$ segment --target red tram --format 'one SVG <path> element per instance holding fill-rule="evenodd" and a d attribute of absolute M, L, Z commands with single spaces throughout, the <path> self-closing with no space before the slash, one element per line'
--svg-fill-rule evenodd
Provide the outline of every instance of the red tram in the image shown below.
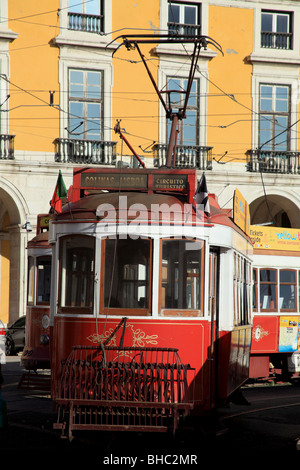
<path fill-rule="evenodd" d="M 193 208 L 193 199 L 197 189 L 196 169 L 101 169 L 74 169 L 72 200 L 64 206 L 62 212 L 53 216 L 50 222 L 49 241 L 53 247 L 53 278 L 51 332 L 53 339 L 52 358 L 52 396 L 59 412 L 55 427 L 71 437 L 75 430 L 131 430 L 165 431 L 177 427 L 179 418 L 186 415 L 199 416 L 223 402 L 248 379 L 251 333 L 251 298 L 252 244 L 250 239 L 219 206 L 215 197 L 209 194 L 210 211 L 207 216 L 201 207 Z"/>
<path fill-rule="evenodd" d="M 254 379 L 273 379 L 299 381 L 300 375 L 300 260 L 299 252 L 300 234 L 299 229 L 289 229 L 273 227 L 251 226 L 251 235 L 254 244 L 253 269 L 253 331 L 251 348 L 250 369 L 249 376 Z"/>
<path fill-rule="evenodd" d="M 49 214 L 43 214 L 38 216 L 37 221 L 37 231 L 36 236 L 27 244 L 28 256 L 28 285 L 27 296 L 25 346 L 21 358 L 21 365 L 27 370 L 50 369 L 50 354 L 49 350 L 50 344 L 50 297 L 51 269 L 52 249 L 48 242 Z"/>

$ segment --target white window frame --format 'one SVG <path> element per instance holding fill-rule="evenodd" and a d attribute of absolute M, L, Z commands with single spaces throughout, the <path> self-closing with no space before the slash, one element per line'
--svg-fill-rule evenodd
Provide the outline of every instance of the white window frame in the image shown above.
<path fill-rule="evenodd" d="M 286 86 L 290 86 L 291 99 L 290 104 L 290 121 L 292 125 L 298 118 L 298 109 L 300 92 L 299 87 L 299 81 L 297 76 L 294 76 L 294 70 L 292 70 L 290 74 L 286 74 L 286 76 L 282 78 L 282 69 L 280 68 L 272 70 L 268 67 L 267 68 L 263 67 L 262 69 L 254 67 L 254 74 L 252 80 L 253 118 L 254 124 L 252 127 L 252 149 L 259 147 L 259 125 L 260 103 L 260 84 L 270 84 Z M 297 151 L 298 133 L 298 124 L 290 128 L 290 144 L 289 151 Z"/>
<path fill-rule="evenodd" d="M 60 60 L 59 65 L 60 100 L 61 105 L 60 134 L 60 138 L 70 138 L 69 129 L 69 121 L 68 117 L 69 103 L 68 87 L 69 77 L 69 69 L 90 69 L 92 64 L 93 70 L 103 72 L 103 117 L 103 141 L 112 141 L 112 126 L 111 122 L 112 108 L 112 100 L 113 72 L 112 68 L 111 57 L 107 55 L 107 60 L 105 60 L 105 56 L 93 55 L 84 59 L 74 54 L 74 56 L 66 58 Z"/>
<path fill-rule="evenodd" d="M 199 87 L 198 92 L 200 97 L 199 102 L 199 118 L 197 134 L 198 132 L 198 141 L 197 145 L 206 146 L 207 144 L 207 140 L 206 123 L 205 119 L 207 107 L 208 79 L 207 81 L 208 74 L 206 70 L 201 68 L 201 74 L 197 70 L 194 78 L 199 80 Z M 158 88 L 163 89 L 167 82 L 168 77 L 177 78 L 181 78 L 185 77 L 188 78 L 189 74 L 189 64 L 185 63 L 177 67 L 176 72 L 168 60 L 165 64 L 162 59 L 158 76 Z M 159 127 L 159 142 L 167 144 L 167 122 L 166 111 L 160 103 L 159 114 L 160 112 Z"/>
<path fill-rule="evenodd" d="M 299 44 L 300 38 L 300 29 L 293 27 L 293 42 L 294 46 L 293 49 L 280 49 L 261 47 L 261 16 L 263 10 L 267 10 L 274 11 L 274 4 L 269 1 L 265 1 L 263 8 L 260 4 L 253 4 L 254 13 L 253 50 L 249 57 L 250 63 L 254 63 L 254 65 L 264 63 L 269 64 L 269 63 L 282 65 L 283 64 L 295 66 L 300 64 L 299 53 L 298 49 L 295 45 Z M 276 12 L 280 13 L 280 12 L 284 13 L 289 12 L 293 14 L 293 24 L 296 25 L 300 23 L 300 9 L 295 2 L 282 6 L 276 3 Z"/>
<path fill-rule="evenodd" d="M 88 103 L 95 104 L 99 104 L 100 108 L 99 129 L 99 139 L 91 139 L 94 140 L 103 140 L 103 135 L 104 131 L 103 127 L 104 113 L 104 102 L 103 87 L 104 79 L 102 70 L 88 69 L 70 68 L 68 72 L 68 101 L 69 123 L 68 129 L 69 131 L 69 137 L 72 138 L 72 127 L 71 122 L 73 117 L 70 111 L 70 103 L 81 103 L 83 106 L 83 115 L 82 117 L 83 121 L 81 137 L 79 137 L 83 140 L 88 140 L 87 136 L 90 128 L 94 126 L 92 118 L 90 124 L 87 114 Z M 96 98 L 90 99 L 87 96 L 87 76 L 88 72 L 96 73 L 100 75 L 100 96 Z M 83 96 L 81 97 L 72 96 L 70 89 L 71 80 L 70 82 L 71 71 L 78 71 L 83 73 Z M 74 135 L 78 134 L 80 130 L 75 130 Z"/>
<path fill-rule="evenodd" d="M 58 45 L 62 44 L 79 46 L 90 46 L 100 48 L 106 47 L 106 45 L 112 41 L 112 37 L 111 33 L 112 29 L 112 0 L 105 0 L 104 25 L 104 29 L 105 35 L 97 34 L 93 32 L 89 32 L 77 30 L 72 30 L 68 28 L 69 24 L 69 17 L 68 13 L 69 9 L 69 0 L 60 0 L 59 21 L 60 28 L 59 35 L 54 39 Z M 111 50 L 107 52 L 111 54 Z"/>
<path fill-rule="evenodd" d="M 186 2 L 182 1 L 177 1 L 173 0 L 175 1 L 168 1 L 168 23 L 172 23 L 183 25 L 185 24 L 185 7 L 194 7 L 196 12 L 196 18 L 197 22 L 195 23 L 195 27 L 199 27 L 201 32 L 201 10 L 202 4 L 197 2 L 197 3 Z M 179 7 L 179 22 L 177 23 L 176 22 L 171 20 L 169 16 L 169 8 L 170 4 L 178 5 Z M 200 22 L 197 21 L 200 19 Z"/>
<path fill-rule="evenodd" d="M 293 15 L 291 12 L 281 11 L 281 12 L 273 10 L 261 10 L 261 20 L 262 18 L 263 14 L 272 16 L 272 31 L 269 32 L 272 33 L 277 33 L 277 17 L 280 16 L 284 16 L 288 18 L 288 25 L 286 33 L 289 33 L 291 30 L 291 21 L 293 21 Z M 290 48 L 283 48 L 283 50 L 288 50 L 293 49 L 294 45 L 293 37 L 293 33 L 292 36 L 288 41 L 290 42 L 291 46 Z M 269 47 L 269 49 L 277 49 L 276 46 L 272 46 L 274 47 Z M 261 33 L 264 32 L 261 28 Z M 274 41 L 275 37 L 274 39 L 273 37 L 273 43 Z"/>

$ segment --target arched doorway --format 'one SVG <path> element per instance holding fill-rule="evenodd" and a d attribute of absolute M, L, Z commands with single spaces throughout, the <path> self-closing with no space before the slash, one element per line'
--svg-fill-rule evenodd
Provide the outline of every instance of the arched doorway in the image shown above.
<path fill-rule="evenodd" d="M 262 196 L 253 201 L 250 205 L 250 219 L 252 225 L 270 225 L 287 228 L 300 228 L 300 210 L 295 203 L 287 198 L 277 195 L 269 195 L 266 197 Z"/>

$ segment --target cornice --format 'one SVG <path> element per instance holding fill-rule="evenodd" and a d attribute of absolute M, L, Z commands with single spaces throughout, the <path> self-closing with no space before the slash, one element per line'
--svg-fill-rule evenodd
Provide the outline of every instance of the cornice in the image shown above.
<path fill-rule="evenodd" d="M 11 42 L 15 40 L 19 35 L 20 34 L 16 33 L 9 29 L 5 29 L 1 30 L 0 28 L 0 40 L 3 40 Z"/>
<path fill-rule="evenodd" d="M 299 55 L 295 55 L 291 56 L 292 55 L 286 55 L 284 56 L 279 54 L 275 55 L 269 55 L 263 54 L 253 53 L 248 56 L 247 56 L 245 60 L 250 63 L 254 64 L 255 63 L 277 64 L 289 66 L 296 66 L 296 67 L 300 66 L 300 57 Z"/>
<path fill-rule="evenodd" d="M 90 48 L 105 50 L 109 52 L 116 50 L 119 44 L 109 44 L 108 40 L 103 41 L 99 35 L 92 39 L 85 37 L 83 37 L 77 34 L 76 37 L 74 36 L 61 35 L 57 36 L 53 39 L 52 44 L 60 47 L 69 46 L 67 47 L 87 48 L 92 49 Z"/>

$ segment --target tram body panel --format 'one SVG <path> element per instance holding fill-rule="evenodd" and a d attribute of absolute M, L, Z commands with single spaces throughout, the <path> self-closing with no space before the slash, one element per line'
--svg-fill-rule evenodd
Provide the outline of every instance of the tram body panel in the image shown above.
<path fill-rule="evenodd" d="M 207 375 L 210 328 L 208 321 L 178 320 L 141 319 L 127 318 L 124 339 L 124 347 L 134 347 L 175 348 L 179 350 L 180 359 L 183 364 L 190 364 L 192 369 L 188 375 L 189 385 L 196 401 L 194 405 L 202 405 L 209 400 L 209 381 L 204 379 L 210 374 Z M 74 344 L 78 344 L 86 346 L 99 346 L 99 335 L 103 339 L 108 338 L 118 325 L 121 319 L 112 320 L 98 319 L 96 323 L 95 318 L 71 318 L 62 317 L 56 319 L 54 326 L 55 351 L 60 351 L 59 357 L 56 357 L 55 368 L 60 368 L 60 357 L 68 357 Z M 121 328 L 115 336 L 109 341 L 108 346 L 118 346 L 124 328 Z"/>
<path fill-rule="evenodd" d="M 249 364 L 251 341 L 251 335 L 252 329 L 250 325 L 247 326 L 237 327 L 233 329 L 233 331 L 221 335 L 219 343 L 226 342 L 229 344 L 223 346 L 222 351 L 224 351 L 225 355 L 222 354 L 220 358 L 220 364 L 221 378 L 220 380 L 221 388 L 219 392 L 223 399 L 227 397 L 238 389 L 240 385 L 246 382 L 249 377 Z"/>
<path fill-rule="evenodd" d="M 41 369 L 46 368 L 46 369 L 50 368 L 50 353 L 49 349 L 50 327 L 50 307 L 29 307 L 28 305 L 26 312 L 26 320 L 28 327 L 26 327 L 26 332 L 25 347 L 21 359 L 21 363 L 25 369 L 30 370 Z M 42 344 L 44 340 L 47 344 Z"/>
<path fill-rule="evenodd" d="M 254 315 L 253 322 L 252 344 L 251 349 L 251 353 L 274 353 L 278 352 L 279 344 L 279 327 L 280 317 L 276 315 L 268 316 L 259 315 Z"/>

